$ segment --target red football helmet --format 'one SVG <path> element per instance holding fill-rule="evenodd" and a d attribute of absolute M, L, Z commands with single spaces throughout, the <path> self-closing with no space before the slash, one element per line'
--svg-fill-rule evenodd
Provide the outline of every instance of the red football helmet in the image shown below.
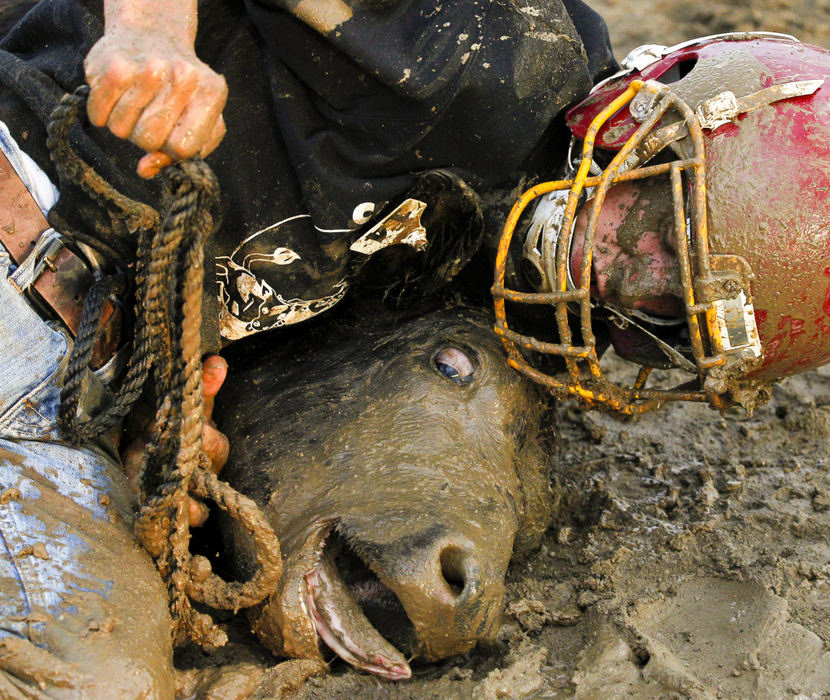
<path fill-rule="evenodd" d="M 494 288 L 496 328 L 508 351 L 510 364 L 561 396 L 581 396 L 588 404 L 631 415 L 654 409 L 668 400 L 704 400 L 721 409 L 737 403 L 749 409 L 768 399 L 771 381 L 830 362 L 830 82 L 830 52 L 783 35 L 741 33 L 704 38 L 673 47 L 645 46 L 628 57 L 625 70 L 600 84 L 566 116 L 576 144 L 581 141 L 582 154 L 567 179 L 539 184 L 520 197 L 507 220 L 498 253 Z M 630 389 L 611 384 L 600 367 L 592 321 L 603 316 L 619 352 L 628 333 L 659 352 L 628 352 L 643 368 Z M 519 334 L 508 326 L 506 302 L 553 305 L 559 340 Z M 505 270 L 515 227 L 529 218 L 523 256 L 537 292 L 528 293 L 505 288 Z M 648 389 L 645 384 L 652 367 L 684 368 L 694 377 L 675 389 Z M 569 375 L 547 374 L 531 365 L 537 352 L 565 357 Z M 521 216 L 533 201 L 537 202 L 532 216 Z M 579 330 L 573 329 L 570 316 L 579 318 Z"/>

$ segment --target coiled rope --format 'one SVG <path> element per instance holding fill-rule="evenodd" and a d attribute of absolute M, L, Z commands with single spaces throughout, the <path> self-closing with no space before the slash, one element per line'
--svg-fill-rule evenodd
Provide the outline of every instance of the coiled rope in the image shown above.
<path fill-rule="evenodd" d="M 140 474 L 140 512 L 134 529 L 140 542 L 152 556 L 169 590 L 173 641 L 177 645 L 189 640 L 209 648 L 223 645 L 227 638 L 210 616 L 194 610 L 192 600 L 217 608 L 235 610 L 259 603 L 274 590 L 281 575 L 281 558 L 278 540 L 256 504 L 207 471 L 208 459 L 202 450 L 203 392 L 200 355 L 202 294 L 204 275 L 204 242 L 217 226 L 214 213 L 218 208 L 218 184 L 210 168 L 201 160 L 184 161 L 164 170 L 167 205 L 160 225 L 158 211 L 119 193 L 76 154 L 69 141 L 69 131 L 85 104 L 89 89 L 85 85 L 63 99 L 50 116 L 47 145 L 62 179 L 77 183 L 93 200 L 117 215 L 138 238 L 135 284 L 135 328 L 131 357 L 112 408 L 97 416 L 81 421 L 77 413 L 83 397 L 83 374 L 87 370 L 99 328 L 104 301 L 124 285 L 118 276 L 99 278 L 88 293 L 62 391 L 59 424 L 63 434 L 78 445 L 115 427 L 132 409 L 152 371 L 156 408 L 151 437 L 145 449 Z M 210 499 L 237 520 L 254 541 L 255 575 L 247 582 L 228 582 L 213 574 L 206 559 L 190 556 L 189 498 L 189 494 Z"/>

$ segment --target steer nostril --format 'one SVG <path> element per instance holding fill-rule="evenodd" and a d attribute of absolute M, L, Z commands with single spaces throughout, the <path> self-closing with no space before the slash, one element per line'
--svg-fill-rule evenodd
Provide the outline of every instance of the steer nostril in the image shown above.
<path fill-rule="evenodd" d="M 465 585 L 465 554 L 463 550 L 455 546 L 448 546 L 441 551 L 440 556 L 441 573 L 445 581 L 455 596 L 460 596 L 464 589 Z"/>

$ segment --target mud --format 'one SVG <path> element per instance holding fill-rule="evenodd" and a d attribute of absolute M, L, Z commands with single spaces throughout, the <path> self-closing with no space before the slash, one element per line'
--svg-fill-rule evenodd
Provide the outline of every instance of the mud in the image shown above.
<path fill-rule="evenodd" d="M 337 661 L 326 675 L 313 677 L 299 686 L 274 682 L 280 668 L 263 670 L 274 661 L 239 637 L 213 660 L 197 658 L 198 665 L 248 662 L 270 677 L 251 692 L 256 696 L 311 698 L 730 698 L 827 697 L 830 684 L 830 466 L 830 367 L 776 384 L 771 402 L 751 416 L 741 413 L 724 417 L 702 405 L 677 405 L 629 424 L 564 403 L 556 408 L 551 430 L 557 441 L 551 453 L 557 516 L 535 555 L 510 567 L 507 582 L 507 613 L 495 645 L 438 664 L 413 663 L 413 680 L 391 684 L 355 672 Z M 639 42 L 670 43 L 706 33 L 762 28 L 791 33 L 830 48 L 830 2 L 826 0 L 687 3 L 659 0 L 624 1 L 590 3 L 607 17 L 620 56 Z"/>

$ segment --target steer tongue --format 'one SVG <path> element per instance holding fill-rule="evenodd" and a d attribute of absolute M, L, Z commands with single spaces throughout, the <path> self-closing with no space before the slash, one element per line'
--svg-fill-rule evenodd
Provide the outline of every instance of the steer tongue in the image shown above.
<path fill-rule="evenodd" d="M 385 639 L 379 633 L 368 620 L 348 590 L 330 556 L 324 551 L 318 565 L 305 576 L 309 605 L 317 632 L 322 640 L 340 657 L 355 667 L 390 680 L 403 680 L 411 677 L 411 669 L 402 654 Z"/>

